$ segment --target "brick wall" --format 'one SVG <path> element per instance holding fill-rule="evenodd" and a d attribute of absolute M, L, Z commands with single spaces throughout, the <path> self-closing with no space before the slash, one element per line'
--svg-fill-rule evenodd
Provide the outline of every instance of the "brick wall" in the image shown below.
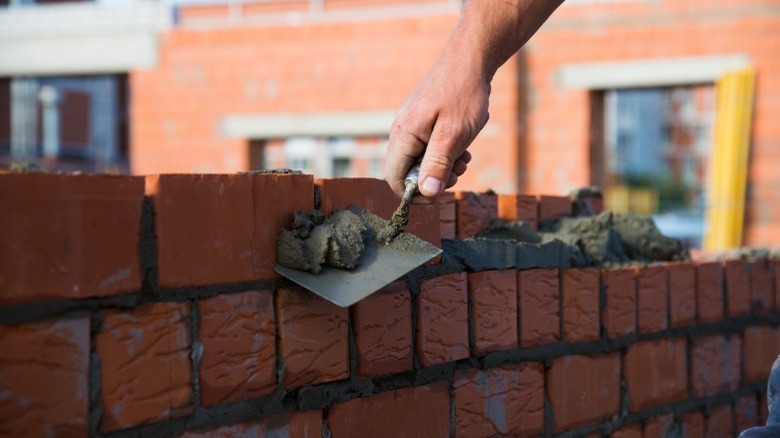
<path fill-rule="evenodd" d="M 316 186 L 323 209 L 337 208 L 355 202 L 389 216 L 388 207 L 397 201 L 384 183 L 365 179 L 315 180 L 309 175 L 160 175 L 144 177 L 0 173 L 0 310 L 0 436 L 334 436 L 659 436 L 678 432 L 685 436 L 726 436 L 762 422 L 766 416 L 765 378 L 780 349 L 780 261 L 761 259 L 679 263 L 615 269 L 568 268 L 557 259 L 551 262 L 492 257 L 477 264 L 447 250 L 454 240 L 444 240 L 445 253 L 439 262 L 425 265 L 350 308 L 338 308 L 274 274 L 276 231 L 290 225 L 294 211 L 314 208 Z M 539 218 L 570 213 L 566 198 L 459 193 L 443 197 L 439 205 L 415 206 L 409 230 L 439 245 L 442 237 L 467 237 L 480 229 L 487 218 L 511 214 Z"/>

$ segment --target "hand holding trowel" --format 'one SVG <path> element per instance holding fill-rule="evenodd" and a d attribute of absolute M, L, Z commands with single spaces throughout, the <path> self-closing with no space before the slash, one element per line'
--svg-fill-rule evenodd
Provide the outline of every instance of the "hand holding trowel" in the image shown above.
<path fill-rule="evenodd" d="M 280 262 L 275 267 L 276 272 L 339 306 L 347 307 L 366 297 L 433 258 L 441 253 L 441 249 L 402 230 L 408 222 L 409 204 L 417 189 L 419 169 L 419 163 L 410 170 L 405 180 L 405 192 L 400 205 L 389 222 L 357 206 L 352 206 L 346 210 L 338 211 L 326 219 L 320 211 L 307 214 L 297 214 L 293 232 L 285 229 L 280 233 L 277 246 L 277 258 Z"/>

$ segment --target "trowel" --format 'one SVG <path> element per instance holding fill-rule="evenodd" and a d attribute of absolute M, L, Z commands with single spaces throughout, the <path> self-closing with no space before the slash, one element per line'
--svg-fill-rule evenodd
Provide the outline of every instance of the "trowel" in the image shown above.
<path fill-rule="evenodd" d="M 409 233 L 404 238 L 403 246 L 395 242 L 383 243 L 378 239 L 368 239 L 360 264 L 355 270 L 344 270 L 325 265 L 319 275 L 290 268 L 277 264 L 274 268 L 276 272 L 327 300 L 341 307 L 348 307 L 377 291 L 440 254 L 441 249 Z M 417 190 L 419 178 L 419 164 L 413 167 L 405 178 L 405 192 L 394 218 L 402 211 L 407 211 L 412 197 Z M 393 238 L 405 225 L 405 220 L 401 225 L 389 231 Z M 359 207 L 353 207 L 355 213 L 359 212 Z"/>

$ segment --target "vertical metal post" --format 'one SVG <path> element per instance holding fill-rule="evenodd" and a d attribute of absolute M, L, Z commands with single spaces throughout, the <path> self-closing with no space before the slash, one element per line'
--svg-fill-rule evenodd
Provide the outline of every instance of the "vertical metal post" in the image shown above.
<path fill-rule="evenodd" d="M 58 90 L 53 85 L 45 85 L 40 89 L 39 96 L 42 106 L 43 159 L 56 160 L 59 155 L 60 150 L 59 133 L 59 121 L 60 117 L 59 110 L 59 103 L 60 99 Z"/>

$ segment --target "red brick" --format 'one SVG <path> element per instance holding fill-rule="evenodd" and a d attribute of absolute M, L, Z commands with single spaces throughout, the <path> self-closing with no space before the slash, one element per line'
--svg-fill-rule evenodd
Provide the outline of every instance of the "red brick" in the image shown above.
<path fill-rule="evenodd" d="M 723 289 L 723 273 L 720 263 L 717 262 L 699 263 L 697 268 L 697 295 L 698 317 L 700 323 L 710 323 L 722 320 L 724 316 Z"/>
<path fill-rule="evenodd" d="M 735 409 L 735 422 L 736 430 L 740 432 L 750 428 L 764 424 L 759 422 L 759 415 L 757 397 L 755 393 L 741 396 L 736 400 Z"/>
<path fill-rule="evenodd" d="M 649 419 L 645 424 L 643 430 L 643 437 L 647 438 L 666 437 L 672 435 L 673 422 L 674 418 L 672 414 L 665 414 Z"/>
<path fill-rule="evenodd" d="M 172 303 L 155 303 L 142 306 L 127 312 L 117 311 L 106 311 L 102 331 L 96 337 L 96 350 L 100 358 L 103 406 L 100 430 L 105 432 L 168 419 L 189 414 L 192 410 L 192 393 L 190 351 L 190 340 L 188 329 L 189 310 L 186 304 Z"/>
<path fill-rule="evenodd" d="M 546 377 L 546 385 L 547 395 L 552 405 L 553 419 L 553 434 L 605 420 L 618 413 L 620 401 L 620 356 L 616 353 L 596 357 L 580 356 L 568 356 L 553 359 L 552 366 L 548 371 Z"/>
<path fill-rule="evenodd" d="M 507 270 L 503 271 L 488 271 L 468 273 L 468 286 L 472 309 L 471 313 L 472 317 L 474 354 L 481 355 L 494 351 L 513 349 L 518 347 L 517 290 L 516 274 L 514 270 Z"/>
<path fill-rule="evenodd" d="M 768 401 L 765 393 L 759 393 L 758 397 L 759 407 L 758 405 L 759 419 L 759 425 L 765 425 L 768 419 Z"/>
<path fill-rule="evenodd" d="M 517 273 L 517 287 L 520 310 L 520 347 L 531 347 L 555 342 L 560 339 L 560 333 L 559 270 L 552 268 L 540 268 L 521 271 Z"/>
<path fill-rule="evenodd" d="M 310 175 L 248 174 L 228 175 L 156 175 L 147 177 L 146 191 L 154 201 L 160 285 L 168 287 L 215 284 L 276 278 L 273 268 L 276 262 L 276 238 L 280 229 L 290 227 L 295 212 L 312 210 L 313 206 L 313 183 Z"/>
<path fill-rule="evenodd" d="M 275 302 L 278 321 L 278 331 L 279 353 L 284 363 L 284 387 L 291 388 L 344 379 L 349 376 L 348 310 L 337 306 L 300 287 L 286 287 L 278 289 Z"/>
<path fill-rule="evenodd" d="M 272 392 L 276 385 L 276 349 L 274 319 L 273 292 L 269 290 L 217 296 L 200 302 L 200 342 L 203 348 L 199 369 L 201 396 L 201 403 L 206 406 L 256 397 Z"/>
<path fill-rule="evenodd" d="M 630 411 L 639 411 L 684 400 L 687 396 L 688 392 L 686 357 L 686 341 L 680 338 L 673 340 L 646 341 L 633 344 L 628 348 L 624 359 L 625 377 L 630 397 Z"/>
<path fill-rule="evenodd" d="M 745 261 L 741 260 L 732 260 L 723 262 L 724 270 L 727 308 L 727 313 L 729 317 L 746 316 L 750 315 L 750 305 L 751 295 L 749 277 Z"/>
<path fill-rule="evenodd" d="M 454 384 L 455 408 L 455 437 L 490 436 L 538 436 L 544 427 L 544 369 L 542 363 L 524 363 L 519 365 L 497 367 L 486 370 L 470 369 L 457 373 Z"/>
<path fill-rule="evenodd" d="M 485 228 L 490 222 L 498 217 L 497 195 L 489 193 L 456 192 L 456 207 L 457 221 L 456 230 L 458 239 L 463 239 L 475 236 Z"/>
<path fill-rule="evenodd" d="M 710 335 L 694 339 L 691 354 L 692 366 L 691 375 L 691 384 L 694 396 L 701 397 L 734 390 L 739 386 L 741 379 L 741 367 L 742 341 L 736 334 L 729 339 L 719 335 Z"/>
<path fill-rule="evenodd" d="M 355 399 L 332 406 L 327 413 L 328 425 L 333 436 L 373 437 L 377 438 L 414 436 L 427 437 L 448 437 L 450 432 L 450 400 L 448 386 L 441 382 L 425 386 L 413 387 L 380 393 L 368 397 Z"/>
<path fill-rule="evenodd" d="M 705 438 L 705 426 L 704 415 L 699 411 L 685 413 L 682 417 L 682 436 L 686 438 Z"/>
<path fill-rule="evenodd" d="M 671 326 L 678 327 L 693 324 L 696 320 L 696 270 L 693 264 L 689 263 L 676 263 L 668 265 L 669 285 L 669 298 Z"/>
<path fill-rule="evenodd" d="M 408 371 L 413 368 L 412 333 L 412 317 L 411 294 L 405 282 L 399 281 L 387 286 L 382 290 L 360 301 L 351 308 L 353 329 L 357 351 L 357 372 L 360 377 L 371 377 Z"/>
<path fill-rule="evenodd" d="M 566 342 L 578 342 L 597 341 L 599 337 L 600 326 L 599 313 L 600 277 L 598 269 L 564 269 L 562 283 L 563 317 L 563 337 Z"/>
<path fill-rule="evenodd" d="M 0 211 L 0 227 L 3 231 L 3 237 L 0 241 L 0 304 L 6 304 L 55 299 L 71 299 L 109 295 L 139 290 L 141 283 L 138 249 L 143 197 L 143 179 L 136 177 L 96 175 L 63 175 L 34 173 L 26 174 L 0 173 L 0 198 L 4 207 Z"/>
<path fill-rule="evenodd" d="M 770 314 L 775 307 L 773 289 L 774 278 L 770 260 L 758 260 L 750 264 L 750 272 L 751 308 L 754 314 Z"/>
<path fill-rule="evenodd" d="M 635 333 L 636 329 L 636 271 L 632 269 L 612 269 L 602 271 L 602 284 L 605 291 L 606 301 L 603 317 L 607 335 L 611 338 L 618 338 Z"/>
<path fill-rule="evenodd" d="M 780 329 L 766 326 L 753 326 L 745 328 L 744 335 L 744 355 L 745 377 L 746 383 L 762 383 L 767 381 L 773 363 L 780 353 Z"/>
<path fill-rule="evenodd" d="M 498 200 L 498 217 L 503 220 L 508 222 L 521 221 L 534 230 L 538 230 L 538 218 L 539 210 L 537 198 L 531 195 L 499 195 Z"/>
<path fill-rule="evenodd" d="M 455 195 L 450 192 L 444 192 L 436 199 L 439 207 L 440 228 L 441 239 L 456 239 L 456 208 Z"/>
<path fill-rule="evenodd" d="M 261 422 L 257 422 L 228 425 L 202 431 L 189 432 L 179 436 L 181 438 L 240 437 L 271 437 L 282 436 L 292 438 L 322 438 L 322 410 L 317 410 L 302 412 L 294 412 L 290 414 L 280 414 L 263 418 Z"/>
<path fill-rule="evenodd" d="M 638 270 L 637 280 L 637 306 L 638 310 L 637 315 L 638 331 L 641 333 L 648 333 L 663 330 L 668 327 L 667 319 L 668 293 L 668 275 L 666 266 L 654 266 Z"/>
<path fill-rule="evenodd" d="M 614 431 L 611 435 L 612 438 L 642 438 L 643 434 L 642 428 L 641 424 L 631 424 L 633 425 L 624 426 Z"/>
<path fill-rule="evenodd" d="M 539 222 L 551 219 L 557 219 L 571 216 L 572 212 L 572 202 L 570 198 L 566 196 L 553 196 L 543 195 L 539 197 L 539 213 L 538 218 Z"/>
<path fill-rule="evenodd" d="M 89 391 L 88 378 L 90 347 L 90 325 L 88 319 L 75 319 L 0 327 L 0 436 L 88 436 L 89 419 L 88 408 Z"/>
<path fill-rule="evenodd" d="M 730 438 L 735 436 L 733 418 L 732 408 L 730 404 L 716 405 L 710 411 L 709 416 L 707 419 L 706 427 L 707 431 L 706 436 L 709 438 Z"/>
<path fill-rule="evenodd" d="M 416 341 L 416 350 L 420 363 L 424 367 L 457 360 L 469 357 L 468 306 L 467 273 L 454 273 L 423 281 L 421 285 L 421 292 L 416 300 L 417 312 Z"/>
<path fill-rule="evenodd" d="M 344 209 L 352 205 L 356 205 L 385 219 L 389 219 L 400 204 L 400 199 L 392 190 L 386 181 L 373 178 L 332 178 L 330 179 L 316 179 L 315 182 L 319 190 L 320 202 L 320 209 L 327 214 L 331 214 L 335 209 Z M 441 247 L 441 230 L 439 224 L 439 208 L 434 204 L 412 204 L 409 210 L 409 222 L 405 230 L 438 247 Z"/>

